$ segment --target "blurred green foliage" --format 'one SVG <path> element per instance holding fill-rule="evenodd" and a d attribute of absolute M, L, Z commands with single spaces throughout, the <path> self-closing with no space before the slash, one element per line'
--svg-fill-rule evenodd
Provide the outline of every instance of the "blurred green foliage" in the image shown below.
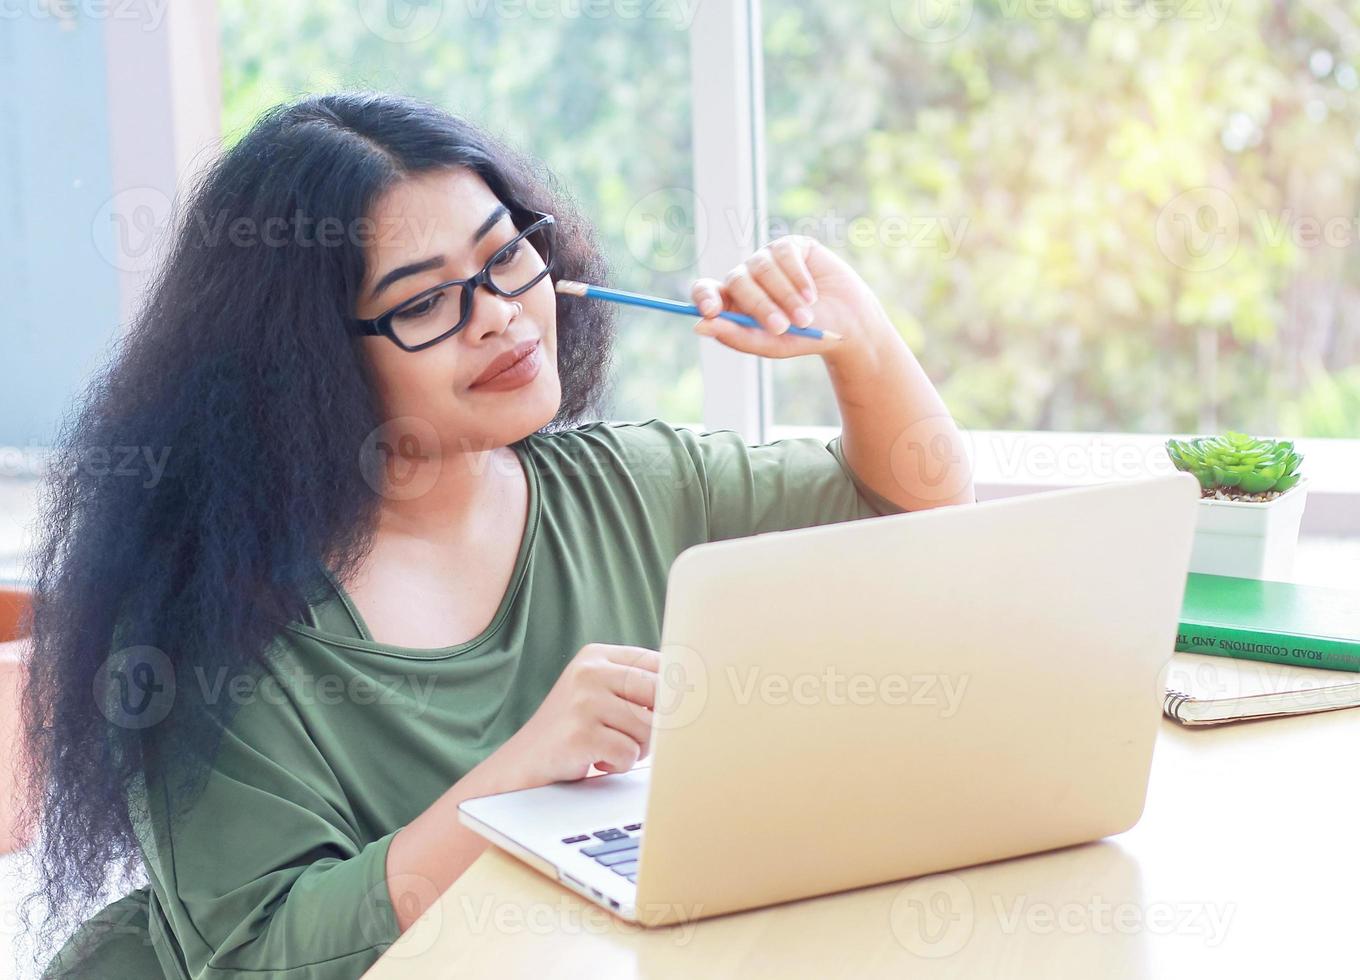
<path fill-rule="evenodd" d="M 968 427 L 1189 432 L 1232 428 L 1297 436 L 1360 436 L 1360 268 L 1358 262 L 1360 0 L 1171 0 L 1144 4 L 1123 0 L 763 0 L 769 230 L 813 233 L 848 259 L 872 285 L 962 424 Z M 546 163 L 594 219 L 620 287 L 685 297 L 693 275 L 688 34 L 684 6 L 618 6 L 611 17 L 589 16 L 581 4 L 461 3 L 392 4 L 438 20 L 428 32 L 379 19 L 386 5 L 376 0 L 220 0 L 225 130 L 230 140 L 266 106 L 307 91 L 360 86 L 404 92 L 439 102 L 496 130 Z M 684 319 L 622 309 L 612 418 L 700 419 L 698 343 Z M 772 363 L 777 423 L 836 424 L 835 404 L 818 359 Z"/>
<path fill-rule="evenodd" d="M 1360 119 L 1360 3 L 1245 0 L 1061 0 L 765 1 L 769 205 L 776 225 L 809 216 L 869 217 L 883 229 L 877 240 L 841 251 L 875 288 L 962 424 L 979 428 L 1190 432 L 1234 428 L 1299 435 L 1360 437 L 1360 266 L 1357 262 Z M 814 364 L 776 364 L 775 415 L 783 422 L 834 422 L 834 401 Z M 890 216 L 907 216 L 920 232 L 893 243 L 883 223 Z"/>

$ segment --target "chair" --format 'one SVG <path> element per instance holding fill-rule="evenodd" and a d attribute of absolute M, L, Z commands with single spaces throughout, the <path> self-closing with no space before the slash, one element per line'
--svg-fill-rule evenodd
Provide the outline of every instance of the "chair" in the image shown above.
<path fill-rule="evenodd" d="M 21 780 L 22 743 L 20 698 L 30 605 L 29 593 L 22 588 L 0 588 L 0 853 L 7 853 L 24 848 L 30 841 L 20 833 L 16 823 L 26 795 Z"/>

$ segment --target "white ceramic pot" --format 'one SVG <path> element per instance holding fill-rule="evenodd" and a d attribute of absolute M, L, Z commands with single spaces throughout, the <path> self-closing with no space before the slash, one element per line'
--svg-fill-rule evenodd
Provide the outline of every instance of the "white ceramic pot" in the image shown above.
<path fill-rule="evenodd" d="M 1308 481 L 1306 477 L 1285 493 L 1267 502 L 1247 502 L 1205 499 L 1200 500 L 1189 570 L 1195 572 L 1240 577 L 1287 581 L 1291 579 L 1301 519 L 1305 508 Z"/>

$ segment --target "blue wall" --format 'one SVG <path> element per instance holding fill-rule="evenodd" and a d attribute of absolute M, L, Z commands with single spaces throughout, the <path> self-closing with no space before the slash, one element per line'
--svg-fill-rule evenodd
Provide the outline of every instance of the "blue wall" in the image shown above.
<path fill-rule="evenodd" d="M 0 18 L 0 203 L 4 234 L 0 236 L 0 446 L 32 447 L 49 444 L 58 422 L 119 331 L 118 271 L 104 256 L 112 254 L 112 225 L 96 226 L 96 217 L 111 195 L 110 147 L 105 96 L 106 68 L 102 20 L 78 17 L 65 28 L 56 17 L 24 15 Z"/>

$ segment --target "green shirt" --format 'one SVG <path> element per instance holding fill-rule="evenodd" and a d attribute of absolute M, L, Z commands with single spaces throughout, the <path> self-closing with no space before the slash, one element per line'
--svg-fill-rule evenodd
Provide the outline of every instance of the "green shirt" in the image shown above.
<path fill-rule="evenodd" d="M 667 574 L 682 550 L 702 542 L 903 512 L 862 483 L 845 464 L 839 439 L 791 438 L 751 447 L 733 430 L 699 434 L 655 420 L 639 423 L 600 422 L 550 434 L 535 434 L 513 445 L 528 477 L 528 520 L 507 590 L 488 627 L 468 642 L 431 650 L 376 642 L 339 586 L 278 637 L 279 655 L 257 684 L 230 686 L 205 677 L 175 678 L 210 696 L 235 698 L 235 708 L 201 796 L 187 813 L 173 813 L 173 791 L 158 770 L 151 741 L 140 835 L 151 884 L 104 911 L 133 923 L 101 948 L 98 975 L 116 976 L 111 963 L 119 956 L 147 958 L 149 948 L 170 978 L 234 977 L 259 972 L 318 979 L 360 976 L 399 935 L 384 879 L 387 851 L 394 834 L 518 730 L 535 712 L 569 660 L 590 641 L 659 648 Z"/>

